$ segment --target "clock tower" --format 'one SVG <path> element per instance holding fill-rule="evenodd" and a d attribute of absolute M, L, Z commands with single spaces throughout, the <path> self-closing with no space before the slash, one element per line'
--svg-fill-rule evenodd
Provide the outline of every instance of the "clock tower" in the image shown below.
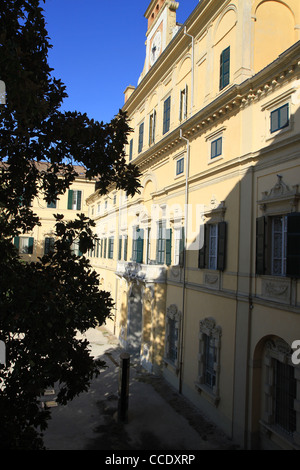
<path fill-rule="evenodd" d="M 148 22 L 148 26 L 146 36 L 146 58 L 143 72 L 139 80 L 140 81 L 155 63 L 160 55 L 175 35 L 179 28 L 176 22 L 176 12 L 179 6 L 178 2 L 171 0 L 152 0 L 149 5 L 144 15 Z"/>

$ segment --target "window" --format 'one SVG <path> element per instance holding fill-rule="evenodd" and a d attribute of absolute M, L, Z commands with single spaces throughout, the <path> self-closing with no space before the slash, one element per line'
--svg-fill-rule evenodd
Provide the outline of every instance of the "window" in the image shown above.
<path fill-rule="evenodd" d="M 283 431 L 289 434 L 293 434 L 296 430 L 296 411 L 294 408 L 294 402 L 296 399 L 296 387 L 297 383 L 294 374 L 294 367 L 288 364 L 283 363 L 278 360 L 274 360 L 274 424 L 280 428 Z"/>
<path fill-rule="evenodd" d="M 128 237 L 126 234 L 124 237 L 124 261 L 127 261 L 128 247 Z"/>
<path fill-rule="evenodd" d="M 68 195 L 68 209 L 71 210 L 81 210 L 82 191 L 76 190 L 69 190 Z"/>
<path fill-rule="evenodd" d="M 271 112 L 270 118 L 271 122 L 271 133 L 275 132 L 288 126 L 289 124 L 289 104 L 286 104 L 282 106 Z"/>
<path fill-rule="evenodd" d="M 47 208 L 56 208 L 57 206 L 57 202 L 55 201 L 57 200 L 53 201 L 49 203 L 47 203 Z"/>
<path fill-rule="evenodd" d="M 150 114 L 149 121 L 149 145 L 155 143 L 155 139 L 156 121 L 156 110 L 155 110 Z"/>
<path fill-rule="evenodd" d="M 174 304 L 167 308 L 166 317 L 166 331 L 165 354 L 165 361 L 173 366 L 177 368 L 179 364 L 180 331 L 181 313 L 175 304 Z"/>
<path fill-rule="evenodd" d="M 219 386 L 220 364 L 220 356 L 221 338 L 222 332 L 221 327 L 217 325 L 215 319 L 208 317 L 200 321 L 199 350 L 199 373 L 198 380 L 195 384 L 199 391 L 206 391 L 209 397 L 216 406 L 219 401 Z"/>
<path fill-rule="evenodd" d="M 216 372 L 214 368 L 216 361 L 216 353 L 215 338 L 214 338 L 206 334 L 203 336 L 204 344 L 204 381 L 205 385 L 206 385 L 212 389 L 216 383 Z"/>
<path fill-rule="evenodd" d="M 51 237 L 47 238 L 45 238 L 45 244 L 44 251 L 45 255 L 46 255 L 54 251 L 54 247 L 55 239 Z"/>
<path fill-rule="evenodd" d="M 203 247 L 199 251 L 199 256 L 198 265 L 200 269 L 206 268 L 210 269 L 223 271 L 225 269 L 226 257 L 226 246 L 227 230 L 227 226 L 226 222 L 220 222 L 217 224 L 206 224 L 204 227 L 204 240 Z"/>
<path fill-rule="evenodd" d="M 18 250 L 20 254 L 33 254 L 34 237 L 15 237 L 14 240 L 14 244 L 15 246 Z"/>
<path fill-rule="evenodd" d="M 122 258 L 122 236 L 119 236 L 118 254 L 118 260 L 121 260 Z"/>
<path fill-rule="evenodd" d="M 113 259 L 114 247 L 114 237 L 112 236 L 113 237 L 109 237 L 108 244 L 108 257 L 109 259 Z"/>
<path fill-rule="evenodd" d="M 144 129 L 144 123 L 141 123 L 139 127 L 139 132 L 138 149 L 138 153 L 142 152 L 143 146 Z"/>
<path fill-rule="evenodd" d="M 131 161 L 133 157 L 133 139 L 131 139 L 129 145 L 129 161 Z"/>
<path fill-rule="evenodd" d="M 74 241 L 71 246 L 71 250 L 72 254 L 76 255 L 77 256 L 82 256 L 82 253 L 79 248 L 79 243 L 78 241 Z"/>
<path fill-rule="evenodd" d="M 140 227 L 135 227 L 133 233 L 132 257 L 132 260 L 138 263 L 142 263 L 143 261 L 143 255 L 144 235 L 144 230 L 139 228 Z"/>
<path fill-rule="evenodd" d="M 222 153 L 222 137 L 220 137 L 215 140 L 211 142 L 211 159 L 215 158 L 221 155 Z"/>
<path fill-rule="evenodd" d="M 156 260 L 158 264 L 165 264 L 169 266 L 171 263 L 172 236 L 172 229 L 166 229 L 165 222 L 160 221 L 158 224 L 157 250 Z"/>
<path fill-rule="evenodd" d="M 256 274 L 268 274 L 276 276 L 284 276 L 300 278 L 300 213 L 291 213 L 291 214 L 272 216 L 263 216 L 258 218 L 256 222 Z"/>
<path fill-rule="evenodd" d="M 151 229 L 149 226 L 147 229 L 147 247 L 146 260 L 146 264 L 148 264 L 150 263 L 151 251 Z"/>
<path fill-rule="evenodd" d="M 221 53 L 220 60 L 220 90 L 221 90 L 229 84 L 230 80 L 230 47 L 228 47 Z"/>
<path fill-rule="evenodd" d="M 163 121 L 163 134 L 167 133 L 169 131 L 170 127 L 170 119 L 171 101 L 171 97 L 169 96 L 164 102 Z"/>
<path fill-rule="evenodd" d="M 101 241 L 103 242 L 103 258 L 106 258 L 107 254 L 107 238 L 105 238 Z"/>
<path fill-rule="evenodd" d="M 183 264 L 183 260 L 184 240 L 184 228 L 182 227 L 174 229 L 174 265 L 178 265 L 182 266 Z"/>
<path fill-rule="evenodd" d="M 185 120 L 186 119 L 188 115 L 188 110 L 187 112 L 188 106 L 188 86 L 186 85 L 184 89 L 180 91 L 180 96 L 179 115 L 179 121 Z"/>
<path fill-rule="evenodd" d="M 297 412 L 297 389 L 300 385 L 300 376 L 297 372 L 297 368 L 292 364 L 291 357 L 291 346 L 279 337 L 274 337 L 267 341 L 265 346 L 264 363 L 264 376 L 263 417 L 262 424 L 267 425 L 270 437 L 272 436 L 272 432 L 276 432 L 276 440 L 278 441 L 280 435 L 293 444 L 294 436 L 299 431 L 296 418 Z"/>
<path fill-rule="evenodd" d="M 183 157 L 179 159 L 176 162 L 176 174 L 177 176 L 183 174 L 184 172 L 184 159 Z"/>

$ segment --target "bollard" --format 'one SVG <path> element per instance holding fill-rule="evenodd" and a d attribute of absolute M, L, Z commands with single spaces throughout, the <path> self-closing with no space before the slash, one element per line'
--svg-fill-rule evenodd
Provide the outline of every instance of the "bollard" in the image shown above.
<path fill-rule="evenodd" d="M 118 413 L 118 421 L 128 423 L 128 413 L 129 391 L 129 381 L 130 359 L 130 354 L 126 353 L 122 353 L 120 356 L 119 382 L 119 390 Z"/>

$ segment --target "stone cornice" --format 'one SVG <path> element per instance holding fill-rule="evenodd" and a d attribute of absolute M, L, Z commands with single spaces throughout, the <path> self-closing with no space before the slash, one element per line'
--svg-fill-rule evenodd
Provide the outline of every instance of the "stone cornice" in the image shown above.
<path fill-rule="evenodd" d="M 269 94 L 278 87 L 292 79 L 295 75 L 300 73 L 300 40 L 277 58 L 274 62 L 252 77 L 240 84 L 234 84 L 185 122 L 172 131 L 165 137 L 134 159 L 133 163 L 137 165 L 142 170 L 159 159 L 168 152 L 183 144 L 184 140 L 180 136 L 180 128 L 182 131 L 182 136 L 191 140 L 196 137 L 199 133 L 208 129 L 211 125 L 221 121 L 226 116 L 250 105 L 254 102 Z"/>

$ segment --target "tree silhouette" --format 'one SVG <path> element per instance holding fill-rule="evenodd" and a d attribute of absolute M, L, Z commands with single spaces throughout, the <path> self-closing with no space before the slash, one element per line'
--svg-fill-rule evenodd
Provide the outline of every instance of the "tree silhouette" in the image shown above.
<path fill-rule="evenodd" d="M 76 334 L 103 323 L 110 316 L 113 303 L 109 294 L 99 289 L 99 280 L 85 256 L 76 256 L 70 249 L 74 240 L 79 240 L 79 249 L 83 254 L 93 247 L 93 222 L 80 213 L 74 221 L 66 222 L 61 215 L 56 215 L 56 239 L 54 250 L 34 263 L 22 263 L 12 242 L 15 237 L 30 231 L 41 222 L 31 208 L 33 198 L 42 193 L 47 202 L 51 202 L 66 191 L 76 177 L 75 164 L 84 165 L 87 178 L 96 178 L 98 191 L 104 195 L 112 184 L 133 196 L 138 190 L 140 173 L 136 166 L 126 163 L 124 149 L 130 129 L 126 115 L 121 110 L 109 124 L 92 120 L 85 114 L 60 111 L 62 101 L 67 96 L 65 87 L 60 80 L 53 77 L 48 62 L 49 41 L 40 0 L 7 0 L 0 5 L 0 80 L 5 83 L 6 95 L 0 106 L 0 339 L 6 346 L 6 365 L 0 364 L 0 449 L 43 449 L 42 433 L 50 416 L 49 410 L 40 406 L 39 398 L 46 388 L 59 384 L 58 402 L 63 404 L 88 388 L 92 378 L 99 373 L 100 362 L 90 358 L 87 341 L 77 339 Z"/>

